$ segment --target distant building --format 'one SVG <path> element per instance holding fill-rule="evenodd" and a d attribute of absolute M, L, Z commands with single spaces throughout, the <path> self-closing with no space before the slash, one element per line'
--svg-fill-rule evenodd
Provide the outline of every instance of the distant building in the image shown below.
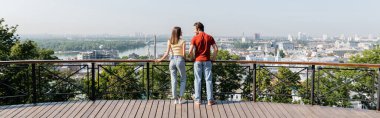
<path fill-rule="evenodd" d="M 307 37 L 305 33 L 299 32 L 298 31 L 298 35 L 297 39 L 300 40 L 307 40 Z"/>
<path fill-rule="evenodd" d="M 328 37 L 325 33 L 322 37 L 323 40 L 328 40 Z"/>
<path fill-rule="evenodd" d="M 294 48 L 294 44 L 290 42 L 279 42 L 278 45 L 279 50 L 293 50 Z"/>
<path fill-rule="evenodd" d="M 87 52 L 81 52 L 77 55 L 77 59 L 79 60 L 96 59 L 117 59 L 119 58 L 118 51 L 119 50 L 93 50 L 95 51 Z"/>
<path fill-rule="evenodd" d="M 291 42 L 293 42 L 293 38 L 292 35 L 289 34 L 288 36 L 288 40 Z"/>
<path fill-rule="evenodd" d="M 246 38 L 245 37 L 241 37 L 243 38 L 241 39 L 244 44 L 246 42 Z"/>
<path fill-rule="evenodd" d="M 261 38 L 261 37 L 260 33 L 255 33 L 254 36 L 255 40 L 260 40 Z"/>

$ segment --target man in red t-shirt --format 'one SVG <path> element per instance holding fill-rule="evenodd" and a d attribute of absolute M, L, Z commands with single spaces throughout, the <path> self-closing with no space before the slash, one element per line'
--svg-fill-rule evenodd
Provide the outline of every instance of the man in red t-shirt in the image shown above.
<path fill-rule="evenodd" d="M 201 95 L 200 97 L 201 87 L 201 81 L 202 75 L 203 73 L 206 81 L 206 86 L 208 105 L 212 105 L 216 103 L 213 98 L 213 94 L 212 73 L 212 65 L 211 61 L 215 60 L 217 55 L 218 49 L 213 37 L 209 35 L 204 32 L 204 25 L 200 22 L 196 22 L 194 25 L 196 34 L 191 41 L 191 45 L 189 50 L 189 54 L 191 58 L 193 54 L 193 49 L 195 54 L 194 71 L 195 81 L 194 79 L 195 99 L 195 103 L 199 105 L 200 105 L 201 101 Z M 212 58 L 210 57 L 211 53 L 211 47 L 213 47 L 213 56 Z"/>

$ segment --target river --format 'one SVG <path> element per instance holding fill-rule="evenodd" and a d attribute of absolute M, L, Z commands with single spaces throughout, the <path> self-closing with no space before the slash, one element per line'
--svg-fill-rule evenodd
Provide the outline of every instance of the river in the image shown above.
<path fill-rule="evenodd" d="M 119 52 L 119 57 L 127 56 L 133 53 L 137 54 L 141 56 L 147 56 L 148 54 L 148 48 L 151 56 L 152 55 L 154 54 L 154 45 L 152 44 L 140 48 L 132 49 L 127 50 L 122 52 Z M 166 44 L 166 42 L 158 42 L 156 47 L 157 51 L 157 56 L 160 55 L 164 54 L 165 51 L 167 47 Z M 74 58 L 78 55 L 76 54 L 54 54 L 60 59 L 67 60 L 71 58 Z"/>

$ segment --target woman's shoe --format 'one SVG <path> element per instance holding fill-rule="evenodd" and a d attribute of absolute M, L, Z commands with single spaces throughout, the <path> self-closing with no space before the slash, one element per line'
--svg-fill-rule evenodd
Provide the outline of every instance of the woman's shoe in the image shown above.
<path fill-rule="evenodd" d="M 182 104 L 186 103 L 186 100 L 182 100 L 182 98 L 179 98 L 178 100 L 178 104 Z"/>
<path fill-rule="evenodd" d="M 208 105 L 210 105 L 208 106 L 216 104 L 216 102 L 212 100 L 208 101 Z"/>

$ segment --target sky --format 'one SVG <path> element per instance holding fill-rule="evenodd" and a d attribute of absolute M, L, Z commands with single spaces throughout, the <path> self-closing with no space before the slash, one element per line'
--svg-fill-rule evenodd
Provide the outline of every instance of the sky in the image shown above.
<path fill-rule="evenodd" d="M 5 18 L 5 23 L 11 25 L 19 25 L 18 30 L 18 34 L 97 34 L 132 35 L 138 32 L 149 34 L 169 34 L 174 26 L 178 26 L 182 27 L 184 36 L 189 36 L 194 35 L 193 28 L 193 24 L 198 21 L 202 22 L 205 26 L 205 31 L 210 34 L 221 36 L 241 36 L 243 33 L 248 36 L 256 33 L 260 33 L 264 36 L 286 36 L 289 34 L 296 35 L 299 31 L 314 36 L 322 36 L 322 34 L 333 35 L 339 35 L 341 34 L 352 35 L 356 34 L 363 35 L 373 34 L 375 36 L 380 36 L 380 0 L 0 0 L 0 18 Z"/>

